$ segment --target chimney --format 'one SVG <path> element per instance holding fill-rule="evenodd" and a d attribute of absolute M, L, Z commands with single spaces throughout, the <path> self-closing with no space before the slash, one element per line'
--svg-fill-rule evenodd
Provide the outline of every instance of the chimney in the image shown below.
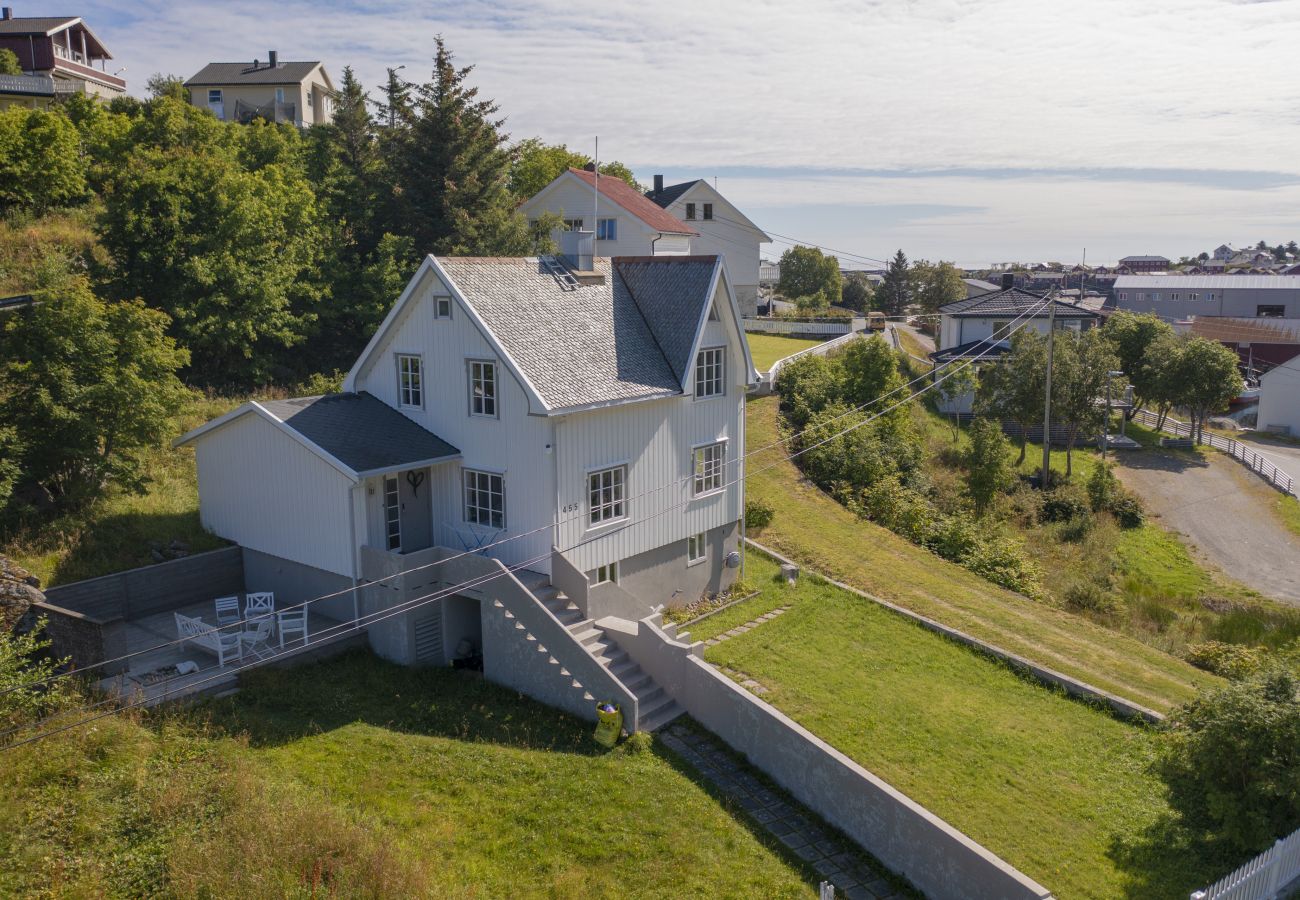
<path fill-rule="evenodd" d="M 6 6 L 0 9 L 0 20 L 7 21 L 13 19 L 13 11 L 12 7 Z"/>
<path fill-rule="evenodd" d="M 1014 273 L 1007 272 L 1002 274 L 1001 283 L 1002 290 L 1008 290 L 1014 287 L 1015 276 Z"/>
<path fill-rule="evenodd" d="M 562 232 L 560 236 L 560 248 L 564 261 L 581 284 L 604 284 L 604 275 L 594 272 L 594 232 L 580 229 Z"/>
<path fill-rule="evenodd" d="M 270 50 L 268 53 L 268 66 L 271 68 L 276 68 L 278 64 L 278 51 L 274 50 Z"/>
<path fill-rule="evenodd" d="M 657 193 L 662 192 L 664 187 L 664 177 L 661 173 L 654 176 L 654 192 Z"/>

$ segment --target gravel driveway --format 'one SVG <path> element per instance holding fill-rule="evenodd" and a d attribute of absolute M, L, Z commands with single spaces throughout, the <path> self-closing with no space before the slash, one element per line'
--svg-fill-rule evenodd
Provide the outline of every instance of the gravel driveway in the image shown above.
<path fill-rule="evenodd" d="M 1202 557 L 1238 581 L 1274 599 L 1300 606 L 1300 540 L 1283 526 L 1271 507 L 1279 494 L 1238 463 L 1217 452 L 1210 452 L 1203 458 L 1146 451 L 1116 454 L 1121 465 L 1116 471 L 1120 479 L 1140 496 L 1146 507 L 1167 528 L 1181 533 Z"/>

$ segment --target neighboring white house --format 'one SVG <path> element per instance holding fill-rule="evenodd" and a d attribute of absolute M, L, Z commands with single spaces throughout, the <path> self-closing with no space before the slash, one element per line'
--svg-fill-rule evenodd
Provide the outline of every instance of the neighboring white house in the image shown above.
<path fill-rule="evenodd" d="M 725 267 L 713 255 L 592 260 L 588 232 L 585 253 L 568 259 L 427 257 L 349 373 L 339 395 L 247 403 L 179 439 L 196 448 L 202 522 L 208 529 L 244 547 L 246 582 L 302 599 L 361 586 L 326 609 L 335 618 L 374 614 L 476 576 L 491 580 L 369 629 L 375 651 L 400 662 L 450 662 L 462 640 L 481 647 L 486 676 L 585 715 L 591 708 L 557 672 L 563 667 L 596 692 L 595 680 L 614 678 L 590 660 L 604 616 L 640 619 L 661 605 L 679 605 L 728 586 L 734 578 L 743 498 L 744 397 L 756 378 Z M 561 666 L 537 669 L 537 645 L 523 641 L 523 625 Z"/>
<path fill-rule="evenodd" d="M 775 287 L 779 284 L 780 276 L 780 265 L 779 261 L 773 261 L 761 258 L 759 268 L 759 284 L 764 287 Z"/>
<path fill-rule="evenodd" d="M 596 177 L 592 171 L 570 167 L 520 207 L 531 222 L 545 213 L 552 213 L 561 217 L 566 231 L 596 230 L 596 257 L 686 255 L 692 253 L 696 231 L 653 202 L 621 179 L 613 176 Z"/>
<path fill-rule="evenodd" d="M 1256 429 L 1263 431 L 1278 431 L 1294 436 L 1300 436 L 1300 355 L 1266 372 L 1260 380 L 1260 394 L 1257 412 Z"/>
<path fill-rule="evenodd" d="M 743 316 L 756 316 L 758 287 L 762 280 L 761 244 L 770 243 L 772 239 L 706 181 L 702 179 L 666 186 L 662 175 L 654 175 L 654 187 L 646 196 L 699 233 L 692 240 L 692 253 L 715 254 L 724 258 Z M 779 266 L 776 277 L 779 282 Z"/>

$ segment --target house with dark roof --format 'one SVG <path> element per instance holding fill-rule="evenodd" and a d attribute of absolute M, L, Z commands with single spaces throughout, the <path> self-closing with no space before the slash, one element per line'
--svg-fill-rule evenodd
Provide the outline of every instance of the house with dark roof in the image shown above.
<path fill-rule="evenodd" d="M 336 90 L 321 61 L 282 61 L 276 50 L 270 50 L 265 61 L 257 58 L 249 62 L 211 62 L 185 82 L 192 104 L 209 110 L 220 119 L 246 123 L 256 118 L 274 122 L 287 122 L 301 127 L 331 123 Z"/>
<path fill-rule="evenodd" d="M 703 178 L 665 186 L 663 175 L 655 175 L 652 189 L 645 196 L 698 232 L 692 240 L 692 253 L 717 255 L 723 259 L 730 275 L 743 316 L 756 316 L 762 245 L 773 240 Z"/>
<path fill-rule="evenodd" d="M 1172 263 L 1168 258 L 1156 255 L 1131 255 L 1119 260 L 1118 267 L 1122 274 L 1165 272 L 1169 269 Z"/>
<path fill-rule="evenodd" d="M 592 697 L 620 698 L 633 726 L 675 714 L 645 679 L 620 680 L 621 667 L 604 656 L 619 621 L 630 627 L 661 606 L 682 604 L 725 589 L 735 578 L 741 536 L 745 394 L 757 379 L 726 267 L 717 255 L 594 257 L 590 232 L 569 232 L 562 257 L 427 257 L 349 371 L 338 395 L 249 402 L 178 439 L 196 453 L 202 524 L 242 548 L 247 581 L 294 596 L 334 593 L 332 617 L 340 618 L 339 595 L 354 596 L 355 615 L 377 653 L 403 663 L 443 663 L 480 656 L 485 676 L 590 718 Z"/>
<path fill-rule="evenodd" d="M 81 93 L 109 100 L 126 92 L 126 81 L 120 77 L 121 69 L 109 72 L 112 55 L 80 16 L 54 16 L 18 17 L 11 6 L 0 7 L 0 49 L 13 50 L 26 77 L 0 85 L 0 110 L 10 105 L 43 106 L 56 95 Z"/>
<path fill-rule="evenodd" d="M 595 255 L 599 257 L 685 255 L 692 252 L 697 231 L 620 178 L 598 175 L 590 169 L 570 168 L 521 205 L 521 209 L 532 222 L 545 213 L 557 214 L 563 222 L 563 231 L 595 231 Z"/>

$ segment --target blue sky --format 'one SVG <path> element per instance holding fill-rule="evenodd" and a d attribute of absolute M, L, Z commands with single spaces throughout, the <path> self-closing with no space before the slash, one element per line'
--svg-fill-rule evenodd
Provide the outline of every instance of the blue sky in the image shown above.
<path fill-rule="evenodd" d="M 515 138 L 534 136 L 588 150 L 599 133 L 602 155 L 627 161 L 641 179 L 716 178 L 723 192 L 765 229 L 866 257 L 884 257 L 901 247 L 910 255 L 974 265 L 1017 259 L 1110 261 L 1130 253 L 1190 254 L 1219 244 L 1300 239 L 1300 94 L 1294 52 L 1300 44 L 1300 0 L 1083 0 L 1069 5 L 1038 0 L 914 0 L 910 2 L 739 2 L 566 4 L 550 0 L 419 2 L 413 0 L 198 3 L 194 0 L 82 0 L 85 19 L 114 53 L 135 90 L 156 70 L 188 77 L 209 61 L 263 58 L 272 47 L 285 59 L 321 59 L 334 76 L 350 63 L 368 86 L 378 86 L 388 65 L 404 65 L 407 77 L 425 78 L 433 36 L 442 33 L 485 95 L 496 98 Z M 16 0 L 18 15 L 39 14 Z"/>

